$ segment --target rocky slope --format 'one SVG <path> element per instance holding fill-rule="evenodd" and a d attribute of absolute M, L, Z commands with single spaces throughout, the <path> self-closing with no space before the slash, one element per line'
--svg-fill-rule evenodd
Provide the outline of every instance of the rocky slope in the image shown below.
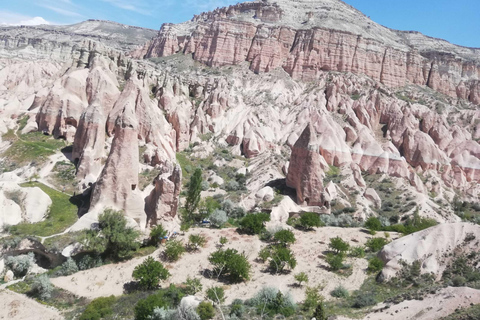
<path fill-rule="evenodd" d="M 353 207 L 355 217 L 361 220 L 372 214 L 391 216 L 411 213 L 417 206 L 422 215 L 444 222 L 459 221 L 447 204 L 459 191 L 464 199 L 474 199 L 478 192 L 479 166 L 478 96 L 479 50 L 460 47 L 416 33 L 394 31 L 376 24 L 355 9 L 337 0 L 293 2 L 254 1 L 216 10 L 179 25 L 164 25 L 157 36 L 140 49 L 136 45 L 151 35 L 151 31 L 98 21 L 89 21 L 75 26 L 32 29 L 31 44 L 26 46 L 15 40 L 2 42 L 10 49 L 1 54 L 8 57 L 35 57 L 39 61 L 34 64 L 18 59 L 2 59 L 2 99 L 0 132 L 15 128 L 19 111 L 28 112 L 29 119 L 24 131 L 38 130 L 73 144 L 71 159 L 75 164 L 79 191 L 93 191 L 91 210 L 99 204 L 129 211 L 128 199 L 135 199 L 135 213 L 125 212 L 144 227 L 148 221 L 175 216 L 181 181 L 175 158 L 177 152 L 188 153 L 189 158 L 212 159 L 217 171 L 226 170 L 230 165 L 217 157 L 218 148 L 226 148 L 233 155 L 256 160 L 236 173 L 252 175 L 245 185 L 248 191 L 238 202 L 249 211 L 262 203 L 255 194 L 268 185 L 286 179 L 286 185 L 296 190 L 296 202 L 324 214 Z M 2 28 L 5 39 L 23 39 L 27 28 Z M 139 173 L 156 170 L 144 189 L 138 191 Z M 114 192 L 107 186 L 117 183 L 119 176 L 128 176 Z M 135 125 L 117 125 L 127 113 Z M 130 171 L 124 173 L 118 163 L 128 163 Z M 127 139 L 121 138 L 129 127 L 135 128 Z M 407 206 L 388 207 L 399 201 L 409 202 Z M 151 60 L 133 60 L 128 53 Z M 207 175 L 218 178 L 218 171 Z"/>

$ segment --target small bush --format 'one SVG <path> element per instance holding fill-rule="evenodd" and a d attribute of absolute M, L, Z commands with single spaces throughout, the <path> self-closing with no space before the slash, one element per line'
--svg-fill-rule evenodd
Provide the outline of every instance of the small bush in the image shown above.
<path fill-rule="evenodd" d="M 265 231 L 265 222 L 269 221 L 270 219 L 270 215 L 265 213 L 261 213 L 257 214 L 247 214 L 240 222 L 240 228 L 245 232 L 251 234 L 260 234 L 264 229 Z"/>
<path fill-rule="evenodd" d="M 466 278 L 462 276 L 459 275 L 452 278 L 452 285 L 455 287 L 459 287 L 464 286 L 466 282 Z"/>
<path fill-rule="evenodd" d="M 150 233 L 150 243 L 153 245 L 158 246 L 158 245 L 161 241 L 167 234 L 168 233 L 161 224 L 159 224 L 152 229 Z"/>
<path fill-rule="evenodd" d="M 113 313 L 112 307 L 116 299 L 113 295 L 109 297 L 102 297 L 92 300 L 80 317 L 79 320 L 99 320 Z"/>
<path fill-rule="evenodd" d="M 201 187 L 202 191 L 207 191 L 210 187 L 209 183 L 208 182 L 204 180 L 204 181 L 201 182 Z"/>
<path fill-rule="evenodd" d="M 282 273 L 287 267 L 292 271 L 296 266 L 297 262 L 292 251 L 286 247 L 280 246 L 274 246 L 270 252 L 270 260 L 269 267 L 272 272 L 277 273 Z"/>
<path fill-rule="evenodd" d="M 59 274 L 62 276 L 67 276 L 75 273 L 79 271 L 79 269 L 77 265 L 74 260 L 70 257 L 68 257 L 66 262 L 63 263 L 60 270 L 59 269 Z"/>
<path fill-rule="evenodd" d="M 388 242 L 385 238 L 372 238 L 366 241 L 366 247 L 370 249 L 372 252 L 376 252 L 382 249 Z"/>
<path fill-rule="evenodd" d="M 167 260 L 172 262 L 176 261 L 184 254 L 186 250 L 185 249 L 182 242 L 179 240 L 169 240 L 166 245 L 166 247 L 164 253 Z"/>
<path fill-rule="evenodd" d="M 202 291 L 203 286 L 202 285 L 200 281 L 200 279 L 187 277 L 187 279 L 185 283 L 185 293 L 189 295 L 194 295 L 198 292 Z"/>
<path fill-rule="evenodd" d="M 376 303 L 374 295 L 371 293 L 362 293 L 358 295 L 357 295 L 354 300 L 353 303 L 353 307 L 356 308 L 363 308 L 369 306 L 375 305 Z"/>
<path fill-rule="evenodd" d="M 207 298 L 209 299 L 215 303 L 219 304 L 223 303 L 225 299 L 225 295 L 224 290 L 222 287 L 212 287 L 208 289 L 206 293 L 207 294 Z"/>
<path fill-rule="evenodd" d="M 245 306 L 243 305 L 243 301 L 239 299 L 236 299 L 232 302 L 229 314 L 231 318 L 232 317 L 241 318 L 243 315 L 245 311 Z"/>
<path fill-rule="evenodd" d="M 348 251 L 349 247 L 350 247 L 349 244 L 339 237 L 338 236 L 334 238 L 330 238 L 330 242 L 329 247 L 331 249 L 336 253 L 343 253 L 347 251 Z"/>
<path fill-rule="evenodd" d="M 205 320 L 212 319 L 215 315 L 215 311 L 213 306 L 211 302 L 202 301 L 198 306 L 196 310 L 201 320 Z"/>
<path fill-rule="evenodd" d="M 370 259 L 368 265 L 368 271 L 373 272 L 378 272 L 382 270 L 384 266 L 384 265 L 383 261 L 379 258 L 377 257 L 373 257 L 375 258 Z"/>
<path fill-rule="evenodd" d="M 36 278 L 35 278 L 33 282 L 31 287 L 32 289 L 31 291 L 33 295 L 41 299 L 42 300 L 46 300 L 50 298 L 53 290 L 53 286 L 50 281 L 50 280 L 46 274 L 43 274 Z"/>
<path fill-rule="evenodd" d="M 349 256 L 358 258 L 362 258 L 365 257 L 365 250 L 363 246 L 357 246 L 355 247 L 351 247 L 349 252 Z"/>
<path fill-rule="evenodd" d="M 294 314 L 297 307 L 292 298 L 288 295 L 285 296 L 280 290 L 273 288 L 262 288 L 249 302 L 249 304 L 256 308 L 258 314 L 264 314 L 268 315 L 272 317 L 278 314 L 280 314 L 286 317 L 292 316 Z"/>
<path fill-rule="evenodd" d="M 228 239 L 226 237 L 222 236 L 221 236 L 219 240 L 219 242 L 222 247 L 226 244 L 228 243 Z"/>
<path fill-rule="evenodd" d="M 237 250 L 233 249 L 228 249 L 224 250 L 220 249 L 211 254 L 208 259 L 210 263 L 214 266 L 214 270 L 217 274 L 217 278 L 221 275 L 228 276 L 232 282 L 241 282 L 249 279 L 250 275 L 250 269 L 251 267 L 247 259 L 244 254 L 239 254 Z"/>
<path fill-rule="evenodd" d="M 326 257 L 326 262 L 329 264 L 331 272 L 332 271 L 337 271 L 343 268 L 343 264 L 344 256 L 341 254 L 333 254 L 329 253 Z"/>
<path fill-rule="evenodd" d="M 34 257 L 33 253 L 29 253 L 28 255 L 10 256 L 6 257 L 5 260 L 5 266 L 9 269 L 14 273 L 15 277 L 21 277 L 25 276 L 30 268 L 34 261 Z"/>
<path fill-rule="evenodd" d="M 177 307 L 184 295 L 178 288 L 172 285 L 167 289 L 158 291 L 157 293 L 150 295 L 146 298 L 138 301 L 136 305 L 134 310 L 135 314 L 135 320 L 150 320 L 155 308 L 167 310 L 172 307 Z M 182 319 L 175 316 L 171 319 Z"/>
<path fill-rule="evenodd" d="M 299 286 L 303 285 L 302 284 L 302 282 L 308 283 L 309 279 L 307 274 L 304 272 L 303 272 L 296 274 L 294 277 L 297 282 L 298 282 Z"/>
<path fill-rule="evenodd" d="M 286 246 L 289 244 L 293 244 L 296 240 L 294 235 L 292 231 L 288 230 L 281 230 L 277 232 L 276 232 L 273 237 L 275 241 L 279 243 L 284 246 Z"/>
<path fill-rule="evenodd" d="M 160 280 L 166 280 L 170 275 L 169 271 L 159 262 L 154 260 L 152 257 L 148 257 L 142 264 L 136 266 L 134 270 L 132 275 L 134 279 L 139 280 L 139 284 L 142 289 L 147 290 L 151 290 L 156 288 Z"/>
<path fill-rule="evenodd" d="M 188 246 L 190 250 L 197 250 L 201 247 L 204 247 L 206 243 L 206 239 L 203 235 L 197 234 L 191 234 L 189 237 L 189 241 Z"/>
<path fill-rule="evenodd" d="M 334 297 L 339 298 L 348 298 L 349 294 L 348 290 L 341 285 L 339 285 L 333 290 L 332 290 L 330 294 Z"/>
<path fill-rule="evenodd" d="M 210 216 L 209 219 L 212 225 L 216 227 L 221 228 L 228 220 L 228 218 L 226 212 L 222 210 L 218 210 L 217 208 Z"/>
<path fill-rule="evenodd" d="M 233 180 L 229 180 L 225 185 L 225 190 L 228 191 L 236 191 L 240 189 L 240 185 L 237 181 Z"/>
<path fill-rule="evenodd" d="M 378 218 L 374 217 L 371 217 L 367 219 L 364 226 L 372 232 L 378 231 L 382 229 L 382 224 L 380 220 Z"/>
<path fill-rule="evenodd" d="M 323 297 L 324 296 L 320 295 L 320 291 L 323 289 L 319 286 L 315 287 L 307 287 L 305 293 L 306 295 L 305 300 L 303 304 L 303 309 L 306 311 L 313 310 L 311 309 L 316 308 L 319 303 L 323 302 Z"/>
<path fill-rule="evenodd" d="M 305 212 L 300 218 L 299 222 L 300 226 L 306 230 L 311 230 L 316 227 L 321 227 L 323 224 L 321 220 L 320 221 L 320 217 L 317 213 L 311 212 Z"/>

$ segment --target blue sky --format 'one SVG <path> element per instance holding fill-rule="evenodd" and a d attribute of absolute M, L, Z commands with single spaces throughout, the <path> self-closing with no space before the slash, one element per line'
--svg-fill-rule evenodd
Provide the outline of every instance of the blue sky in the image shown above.
<path fill-rule="evenodd" d="M 177 23 L 191 19 L 193 15 L 219 7 L 237 3 L 239 1 L 225 0 L 0 0 L 0 24 L 36 24 L 48 22 L 54 24 L 69 24 L 78 22 L 88 19 L 98 19 L 111 20 L 127 24 L 157 29 L 165 22 Z M 376 22 L 391 28 L 402 30 L 416 30 L 430 36 L 441 38 L 460 45 L 475 47 L 480 47 L 480 0 L 344 0 L 369 16 Z"/>

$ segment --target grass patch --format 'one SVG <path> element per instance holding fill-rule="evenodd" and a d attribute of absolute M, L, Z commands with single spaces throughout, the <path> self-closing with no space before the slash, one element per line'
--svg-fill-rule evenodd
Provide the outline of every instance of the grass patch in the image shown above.
<path fill-rule="evenodd" d="M 52 183 L 59 189 L 65 188 L 65 192 L 72 194 L 76 191 L 77 182 L 76 175 L 76 169 L 74 164 L 70 162 L 62 161 L 58 161 L 55 165 L 52 171 L 54 174 L 52 178 L 50 179 Z"/>
<path fill-rule="evenodd" d="M 18 225 L 10 227 L 10 233 L 14 235 L 33 236 L 48 236 L 62 232 L 72 225 L 78 220 L 77 213 L 78 210 L 76 206 L 70 202 L 70 196 L 52 189 L 38 182 L 30 182 L 20 185 L 23 187 L 38 187 L 41 189 L 51 198 L 52 202 L 49 213 L 45 221 L 33 224 L 29 223 L 22 223 Z"/>
<path fill-rule="evenodd" d="M 23 135 L 20 135 L 18 140 L 15 140 L 13 143 L 2 155 L 13 167 L 18 168 L 31 163 L 38 165 L 42 164 L 52 155 L 67 145 L 65 141 L 61 140 L 57 140 L 50 136 L 47 136 L 40 132 L 34 132 Z"/>
<path fill-rule="evenodd" d="M 45 246 L 46 250 L 55 252 L 61 252 L 65 248 L 73 243 L 80 242 L 84 239 L 86 235 L 86 231 L 78 231 L 76 232 L 70 232 L 54 237 L 45 239 L 43 245 Z"/>
<path fill-rule="evenodd" d="M 454 313 L 446 317 L 441 318 L 440 320 L 476 320 L 480 319 L 480 304 L 478 304 L 466 308 L 456 309 Z"/>
<path fill-rule="evenodd" d="M 140 190 L 144 190 L 148 185 L 153 183 L 154 180 L 161 172 L 162 171 L 157 169 L 153 168 L 151 169 L 146 169 L 142 171 L 139 175 L 139 182 Z"/>

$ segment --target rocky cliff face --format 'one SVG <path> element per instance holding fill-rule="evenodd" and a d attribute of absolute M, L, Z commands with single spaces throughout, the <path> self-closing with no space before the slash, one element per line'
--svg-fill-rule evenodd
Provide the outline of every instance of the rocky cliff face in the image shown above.
<path fill-rule="evenodd" d="M 367 76 L 390 87 L 398 87 L 409 83 L 428 86 L 437 91 L 450 96 L 468 100 L 476 104 L 480 103 L 480 67 L 479 50 L 458 47 L 441 40 L 394 31 L 378 25 L 354 9 L 338 0 L 306 1 L 282 1 L 259 1 L 244 3 L 196 16 L 192 21 L 179 25 L 163 25 L 158 35 L 143 52 L 147 58 L 168 56 L 178 52 L 193 55 L 194 59 L 210 66 L 236 65 L 245 61 L 250 62 L 250 69 L 256 72 L 266 72 L 281 67 L 295 79 L 310 81 L 318 78 L 325 71 L 350 72 Z"/>

